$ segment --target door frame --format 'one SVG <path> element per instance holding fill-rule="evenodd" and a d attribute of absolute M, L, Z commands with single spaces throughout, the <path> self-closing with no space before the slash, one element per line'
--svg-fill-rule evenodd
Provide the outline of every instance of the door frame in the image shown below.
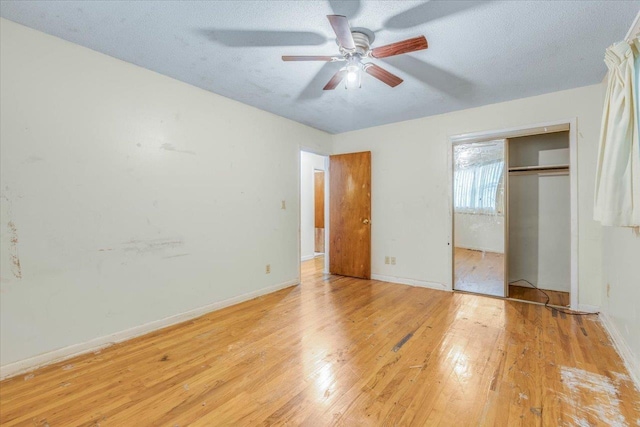
<path fill-rule="evenodd" d="M 507 139 L 526 136 L 564 131 L 569 131 L 569 153 L 570 157 L 569 164 L 570 188 L 570 229 L 570 308 L 575 311 L 580 308 L 578 302 L 579 283 L 578 266 L 578 196 L 577 155 L 577 119 L 575 117 L 560 120 L 500 129 L 450 135 L 447 142 L 447 151 L 449 224 L 449 263 L 451 274 L 451 290 L 454 290 L 454 248 L 453 187 L 453 144 L 464 142 L 477 142 L 495 139 Z"/>
<path fill-rule="evenodd" d="M 301 284 L 301 205 L 301 153 L 305 152 L 324 157 L 324 164 L 325 180 L 324 184 L 325 190 L 324 194 L 325 204 L 324 208 L 325 216 L 325 245 L 324 266 L 323 273 L 328 275 L 329 267 L 329 220 L 330 216 L 329 207 L 330 188 L 329 187 L 330 181 L 329 158 L 330 154 L 321 150 L 314 148 L 307 147 L 303 145 L 299 145 L 297 153 L 297 199 L 298 197 L 297 210 L 298 233 L 297 240 L 297 269 L 298 273 L 297 282 Z"/>

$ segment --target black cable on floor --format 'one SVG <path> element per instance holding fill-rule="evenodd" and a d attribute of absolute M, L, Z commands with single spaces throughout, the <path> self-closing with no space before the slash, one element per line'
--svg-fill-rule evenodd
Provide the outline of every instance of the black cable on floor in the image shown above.
<path fill-rule="evenodd" d="M 548 294 L 543 290 L 539 288 L 535 285 L 529 281 L 525 279 L 521 279 L 509 282 L 509 285 L 519 282 L 525 282 L 529 284 L 533 288 L 542 293 L 546 298 L 546 302 L 544 303 L 544 307 L 550 310 L 555 310 L 562 313 L 575 316 L 596 315 L 600 313 L 598 312 L 594 313 L 582 312 L 567 311 L 559 308 L 553 307 L 549 307 L 550 298 Z"/>

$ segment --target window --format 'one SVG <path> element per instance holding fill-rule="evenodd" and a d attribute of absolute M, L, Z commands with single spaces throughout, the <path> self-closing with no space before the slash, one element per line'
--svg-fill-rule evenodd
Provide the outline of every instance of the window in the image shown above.
<path fill-rule="evenodd" d="M 459 145 L 454 147 L 455 162 L 454 171 L 454 208 L 456 212 L 465 213 L 502 214 L 503 206 L 502 200 L 504 164 L 502 146 L 494 143 L 470 144 Z"/>

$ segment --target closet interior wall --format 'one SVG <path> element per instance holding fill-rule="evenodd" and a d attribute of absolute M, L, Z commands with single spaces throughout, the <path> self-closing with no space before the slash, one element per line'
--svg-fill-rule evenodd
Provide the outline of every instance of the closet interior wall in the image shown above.
<path fill-rule="evenodd" d="M 508 231 L 507 271 L 509 284 L 527 287 L 534 285 L 540 289 L 564 292 L 570 292 L 571 276 L 571 247 L 569 153 L 569 132 L 565 131 L 508 139 L 508 146 Z"/>

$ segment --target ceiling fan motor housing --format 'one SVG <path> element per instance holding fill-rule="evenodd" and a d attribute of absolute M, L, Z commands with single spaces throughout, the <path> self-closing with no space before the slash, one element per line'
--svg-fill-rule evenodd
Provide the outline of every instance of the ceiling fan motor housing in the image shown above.
<path fill-rule="evenodd" d="M 351 33 L 356 47 L 355 52 L 351 52 L 347 51 L 344 52 L 345 56 L 350 55 L 348 54 L 357 55 L 361 57 L 366 57 L 369 53 L 371 41 L 370 36 L 362 32 L 356 31 L 352 31 Z"/>

